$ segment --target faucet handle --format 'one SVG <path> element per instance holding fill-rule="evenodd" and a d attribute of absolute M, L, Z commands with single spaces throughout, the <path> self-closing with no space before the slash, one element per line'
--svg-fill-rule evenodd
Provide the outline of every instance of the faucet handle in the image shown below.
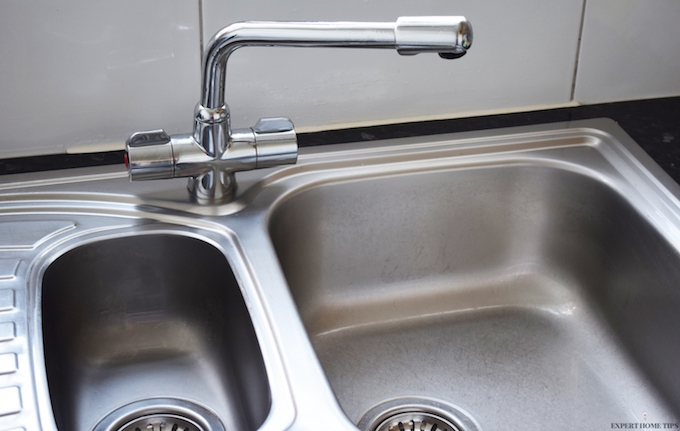
<path fill-rule="evenodd" d="M 275 133 L 288 132 L 294 132 L 294 126 L 291 120 L 285 117 L 269 117 L 259 119 L 253 129 L 253 130 L 257 136 L 259 134 L 264 135 Z"/>
<path fill-rule="evenodd" d="M 168 134 L 162 129 L 158 129 L 156 130 L 137 132 L 131 135 L 127 142 L 129 146 L 136 147 L 152 145 L 161 144 L 170 142 L 170 138 Z"/>
<path fill-rule="evenodd" d="M 171 139 L 163 129 L 153 130 L 134 133 L 126 142 L 126 165 L 128 169 L 131 180 L 138 180 L 161 179 L 173 178 L 174 172 L 174 160 Z"/>
<path fill-rule="evenodd" d="M 257 154 L 257 168 L 263 168 L 277 166 L 283 164 L 294 164 L 297 160 L 297 138 L 293 123 L 290 119 L 283 117 L 261 118 L 252 129 L 254 136 L 254 144 Z"/>

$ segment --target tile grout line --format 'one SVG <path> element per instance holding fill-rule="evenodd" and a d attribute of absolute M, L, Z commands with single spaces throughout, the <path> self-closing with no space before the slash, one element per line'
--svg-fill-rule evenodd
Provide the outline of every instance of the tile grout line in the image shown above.
<path fill-rule="evenodd" d="M 583 33 L 584 23 L 585 19 L 586 5 L 587 0 L 583 0 L 581 15 L 580 25 L 578 37 L 574 68 L 573 75 L 570 98 L 570 102 L 574 102 L 576 83 L 579 63 L 580 55 Z"/>
<path fill-rule="evenodd" d="M 198 28 L 199 32 L 199 41 L 200 47 L 199 52 L 200 68 L 202 69 L 203 60 L 204 42 L 204 37 L 203 32 L 204 34 L 203 13 L 203 0 L 198 0 L 198 6 L 199 24 Z"/>

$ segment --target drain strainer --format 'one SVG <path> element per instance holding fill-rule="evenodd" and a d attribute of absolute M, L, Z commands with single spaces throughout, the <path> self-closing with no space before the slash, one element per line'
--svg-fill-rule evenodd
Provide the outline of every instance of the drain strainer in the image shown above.
<path fill-rule="evenodd" d="M 154 414 L 136 419 L 120 428 L 119 431 L 206 431 L 205 429 L 196 423 L 186 418 L 177 415 L 163 414 Z"/>
<path fill-rule="evenodd" d="M 455 406 L 436 400 L 425 398 L 402 398 L 392 400 L 379 404 L 364 415 L 358 424 L 358 428 L 364 431 L 479 431 L 479 426 L 467 413 Z"/>
<path fill-rule="evenodd" d="M 93 431 L 225 431 L 224 427 L 215 414 L 205 408 L 185 400 L 162 398 L 156 398 L 135 402 L 124 406 L 112 412 L 99 422 Z"/>
<path fill-rule="evenodd" d="M 394 415 L 385 420 L 375 428 L 375 431 L 461 431 L 457 426 L 443 418 L 427 412 L 408 412 Z"/>

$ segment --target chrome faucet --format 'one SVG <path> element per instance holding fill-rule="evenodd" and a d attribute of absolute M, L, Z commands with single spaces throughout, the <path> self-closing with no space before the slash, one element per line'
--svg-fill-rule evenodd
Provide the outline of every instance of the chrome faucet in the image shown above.
<path fill-rule="evenodd" d="M 403 55 L 413 55 L 425 52 L 437 52 L 444 59 L 454 59 L 463 56 L 472 44 L 472 27 L 464 17 L 401 17 L 394 23 L 312 22 L 240 22 L 223 28 L 207 43 L 203 58 L 201 100 L 195 108 L 195 120 L 193 134 L 167 136 L 163 129 L 134 133 L 126 143 L 126 162 L 131 180 L 139 180 L 189 177 L 189 190 L 199 202 L 216 203 L 228 201 L 233 198 L 236 188 L 234 172 L 296 163 L 297 159 L 297 139 L 292 122 L 284 117 L 260 119 L 254 127 L 245 129 L 231 129 L 229 109 L 225 101 L 225 81 L 227 60 L 232 52 L 240 47 L 249 46 L 341 47 L 350 48 L 393 48 Z"/>

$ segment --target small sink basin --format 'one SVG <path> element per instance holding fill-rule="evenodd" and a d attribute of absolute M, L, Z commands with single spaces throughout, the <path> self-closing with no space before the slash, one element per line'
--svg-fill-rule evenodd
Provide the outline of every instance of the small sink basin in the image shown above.
<path fill-rule="evenodd" d="M 489 430 L 512 428 L 542 430 L 550 428 L 610 429 L 613 423 L 672 422 L 680 409 L 680 374 L 676 373 L 680 344 L 677 329 L 680 325 L 680 254 L 648 217 L 649 208 L 634 195 L 623 194 L 623 183 L 595 145 L 545 150 L 536 160 L 508 155 L 444 166 L 411 168 L 398 166 L 391 173 L 385 166 L 368 175 L 358 167 L 302 187 L 279 202 L 270 216 L 269 231 L 297 308 L 333 390 L 349 419 L 358 424 L 366 411 L 386 400 L 407 397 L 431 398 L 456 405 Z M 558 166 L 551 158 L 556 155 L 564 161 L 585 160 L 588 168 L 599 163 L 599 173 L 567 163 Z"/>
<path fill-rule="evenodd" d="M 270 393 L 263 361 L 250 318 L 234 276 L 224 255 L 214 247 L 197 239 L 176 235 L 152 234 L 103 240 L 83 245 L 65 253 L 50 265 L 44 275 L 42 305 L 43 333 L 47 377 L 55 420 L 60 430 L 91 431 L 104 416 L 129 403 L 156 398 L 189 400 L 214 413 L 228 429 L 255 430 L 263 423 L 270 409 Z"/>

